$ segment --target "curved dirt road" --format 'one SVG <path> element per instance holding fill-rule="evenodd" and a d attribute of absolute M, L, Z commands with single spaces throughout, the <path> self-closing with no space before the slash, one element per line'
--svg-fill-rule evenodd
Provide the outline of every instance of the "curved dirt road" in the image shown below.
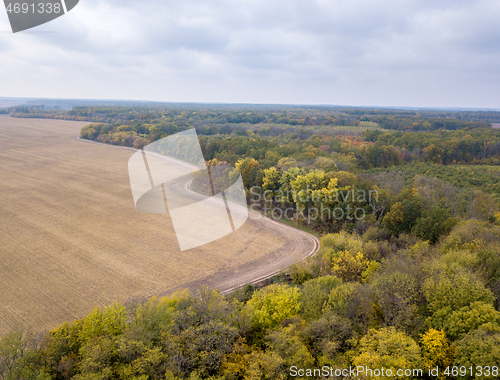
<path fill-rule="evenodd" d="M 222 294 L 227 294 L 247 284 L 254 284 L 274 276 L 292 265 L 304 260 L 308 257 L 313 256 L 319 250 L 319 242 L 318 238 L 306 232 L 264 216 L 256 211 L 248 210 L 249 216 L 246 223 L 252 223 L 273 233 L 286 239 L 287 243 L 279 252 L 273 252 L 263 257 L 230 270 L 223 270 L 204 278 L 187 283 L 165 292 L 164 295 L 170 294 L 179 289 L 188 289 L 192 292 L 196 292 L 201 286 L 208 286 L 220 290 Z M 191 198 L 198 195 L 189 188 L 189 180 L 175 184 L 177 189 L 189 192 Z M 78 138 L 80 142 L 102 145 L 108 147 L 118 148 L 137 151 L 135 148 L 116 146 Z M 264 246 L 267 243 L 261 242 Z"/>

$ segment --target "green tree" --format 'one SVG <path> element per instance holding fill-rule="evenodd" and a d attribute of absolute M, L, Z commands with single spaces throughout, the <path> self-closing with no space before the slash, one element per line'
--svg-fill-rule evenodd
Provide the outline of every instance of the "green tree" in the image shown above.
<path fill-rule="evenodd" d="M 391 208 L 391 210 L 387 213 L 383 219 L 383 223 L 385 227 L 389 230 L 389 232 L 396 235 L 402 232 L 406 229 L 405 226 L 405 214 L 403 206 L 401 202 L 396 202 Z"/>
<path fill-rule="evenodd" d="M 302 175 L 297 175 L 297 177 L 290 182 L 292 192 L 293 196 L 293 200 L 296 204 L 300 212 L 301 211 L 308 211 L 308 209 L 314 205 L 318 195 L 314 196 L 313 195 L 315 191 L 326 189 L 329 183 L 330 179 L 326 176 L 324 171 L 316 169 L 310 171 L 306 174 Z"/>
<path fill-rule="evenodd" d="M 382 221 L 383 226 L 393 235 L 397 235 L 403 232 L 410 232 L 416 224 L 417 219 L 421 216 L 422 206 L 422 200 L 414 189 L 409 188 L 402 191 L 396 198 L 396 202 L 391 207 L 389 212 L 385 216 Z"/>
<path fill-rule="evenodd" d="M 377 143 L 368 147 L 365 152 L 366 158 L 368 162 L 367 166 L 372 167 L 388 167 L 401 164 L 402 160 L 401 156 L 397 149 L 392 145 L 381 145 Z"/>
<path fill-rule="evenodd" d="M 381 376 L 377 378 L 392 379 L 409 378 L 405 376 L 397 376 L 396 369 L 416 369 L 421 368 L 421 363 L 420 350 L 415 341 L 404 333 L 399 331 L 392 327 L 377 330 L 370 330 L 367 335 L 362 338 L 358 349 L 360 353 L 353 358 L 353 364 L 357 366 L 366 366 L 372 369 L 379 369 L 383 368 L 392 370 L 393 376 Z M 365 376 L 368 378 L 376 378 L 375 376 Z"/>
<path fill-rule="evenodd" d="M 296 326 L 291 325 L 286 328 L 271 332 L 266 338 L 267 346 L 270 351 L 279 355 L 283 360 L 286 367 L 290 368 L 291 366 L 300 364 L 304 368 L 311 368 L 314 364 L 314 360 L 306 345 L 302 341 L 296 331 Z"/>
<path fill-rule="evenodd" d="M 80 137 L 85 139 L 94 140 L 97 138 L 98 134 L 98 132 L 90 125 L 81 129 Z"/>
<path fill-rule="evenodd" d="M 245 372 L 244 379 L 247 380 L 283 380 L 287 379 L 287 370 L 284 364 L 284 360 L 277 354 L 272 352 L 266 352 L 266 353 L 256 350 L 249 354 L 248 355 L 248 366 Z"/>
<path fill-rule="evenodd" d="M 455 343 L 455 359 L 453 364 L 459 367 L 463 366 L 467 368 L 472 367 L 476 369 L 477 365 L 483 368 L 486 366 L 490 367 L 495 366 L 500 362 L 500 332 L 496 331 L 490 331 L 486 329 L 480 329 L 469 332 L 461 339 Z M 474 373 L 472 377 L 469 371 L 465 376 L 458 376 L 459 379 L 481 379 L 485 377 L 483 373 L 482 377 L 479 371 Z M 491 377 L 498 379 L 498 375 Z"/>
<path fill-rule="evenodd" d="M 95 338 L 102 336 L 117 336 L 123 334 L 126 327 L 127 313 L 125 307 L 117 303 L 102 309 L 95 308 L 90 314 L 81 321 L 81 329 L 78 338 L 83 344 Z"/>
<path fill-rule="evenodd" d="M 333 288 L 342 284 L 342 281 L 336 277 L 332 276 L 323 276 L 305 282 L 301 293 L 302 313 L 303 316 L 308 319 L 315 319 L 321 316 L 323 310 L 328 302 L 330 293 Z"/>
<path fill-rule="evenodd" d="M 36 353 L 37 337 L 31 331 L 23 329 L 9 332 L 0 339 L 0 378 L 7 380 L 29 379 L 38 380 L 48 380 L 52 377 L 41 368 L 37 368 L 40 363 Z"/>
<path fill-rule="evenodd" d="M 197 326 L 188 327 L 181 332 L 170 337 L 165 343 L 165 349 L 170 358 L 173 367 L 178 374 L 184 376 L 196 370 L 202 378 L 206 378 L 216 375 L 221 368 L 224 359 L 226 355 L 232 352 L 238 336 L 238 332 L 236 328 L 221 321 L 212 320 Z"/>
<path fill-rule="evenodd" d="M 424 210 L 421 217 L 416 222 L 414 229 L 416 236 L 424 240 L 428 240 L 431 244 L 435 244 L 442 235 L 449 233 L 456 223 L 456 220 L 450 216 L 449 212 L 444 208 L 440 206 L 437 206 L 431 209 Z"/>
<path fill-rule="evenodd" d="M 162 335 L 169 331 L 172 324 L 175 300 L 168 297 L 164 297 L 160 299 L 153 297 L 144 303 L 140 303 L 133 309 L 128 328 L 129 328 L 128 335 L 147 344 L 151 344 L 156 345 L 160 342 Z"/>
<path fill-rule="evenodd" d="M 301 307 L 300 300 L 300 291 L 296 288 L 284 285 L 273 284 L 255 292 L 252 297 L 247 303 L 247 309 L 250 315 L 252 322 L 256 327 L 264 329 L 270 328 L 274 328 L 280 324 L 283 320 L 291 318 L 295 316 L 299 313 Z"/>
<path fill-rule="evenodd" d="M 270 167 L 276 165 L 279 161 L 281 157 L 279 153 L 275 151 L 271 150 L 270 150 L 265 153 L 265 158 L 262 162 L 265 167 Z"/>
<path fill-rule="evenodd" d="M 492 222 L 496 219 L 494 217 L 498 210 L 498 205 L 493 196 L 484 192 L 480 190 L 473 190 L 472 192 L 466 208 L 467 218 L 469 219 L 473 218 L 481 220 L 486 220 Z"/>
<path fill-rule="evenodd" d="M 312 322 L 305 327 L 301 334 L 309 347 L 311 347 L 311 352 L 320 364 L 326 364 L 334 362 L 339 355 L 353 349 L 358 340 L 358 335 L 354 328 L 353 323 L 349 319 L 339 316 L 331 311 L 327 311 L 318 319 Z"/>
<path fill-rule="evenodd" d="M 490 304 L 478 301 L 479 302 L 473 302 L 469 305 L 453 311 L 444 321 L 444 329 L 449 337 L 454 340 L 459 338 L 468 332 L 482 327 L 494 330 L 500 331 L 500 313 Z"/>
<path fill-rule="evenodd" d="M 199 296 L 195 297 L 188 295 L 179 298 L 176 306 L 175 304 L 175 312 L 173 318 L 171 330 L 174 334 L 180 334 L 183 330 L 216 321 L 220 321 L 228 325 L 232 325 L 236 323 L 236 311 L 233 304 L 230 304 L 226 298 L 220 294 L 220 291 L 211 289 L 207 287 L 201 287 Z"/>
<path fill-rule="evenodd" d="M 280 185 L 281 194 L 281 202 L 288 205 L 294 202 L 291 183 L 300 175 L 305 175 L 305 170 L 297 167 L 291 167 L 283 172 L 279 181 Z"/>
<path fill-rule="evenodd" d="M 367 332 L 373 320 L 374 304 L 372 290 L 368 284 L 350 283 L 346 283 L 333 288 L 330 294 L 328 302 L 325 307 L 326 312 L 330 311 L 336 314 L 352 321 L 358 329 Z"/>
<path fill-rule="evenodd" d="M 488 305 L 493 305 L 494 297 L 491 291 L 484 286 L 476 277 L 462 270 L 452 273 L 441 272 L 433 275 L 424 282 L 423 289 L 428 304 L 428 308 L 431 314 L 427 321 L 429 327 L 441 330 L 445 329 L 452 334 L 461 333 L 463 326 L 463 322 L 460 322 L 460 317 L 463 313 L 467 314 L 468 306 L 475 302 L 479 302 Z M 472 327 L 478 322 L 473 319 L 470 322 Z M 459 313 L 452 317 L 453 313 L 457 311 Z M 468 316 L 473 317 L 474 313 Z M 456 321 L 457 325 L 452 322 Z"/>
<path fill-rule="evenodd" d="M 427 147 L 422 150 L 425 154 L 425 161 L 430 162 L 432 162 L 438 164 L 442 164 L 443 162 L 443 155 L 446 151 L 442 148 L 438 147 L 433 143 L 432 143 Z"/>
<path fill-rule="evenodd" d="M 378 310 L 384 325 L 391 326 L 408 331 L 413 330 L 418 323 L 417 318 L 417 301 L 419 292 L 417 279 L 412 275 L 398 271 L 390 273 L 383 272 L 372 282 L 372 288 L 377 300 Z"/>
<path fill-rule="evenodd" d="M 481 301 L 488 304 L 492 304 L 494 299 L 492 292 L 488 289 L 473 275 L 461 270 L 454 273 L 440 272 L 425 280 L 423 287 L 426 298 L 428 303 L 428 307 L 431 312 L 435 312 L 443 308 L 449 307 L 452 310 L 457 310 L 462 307 L 467 306 L 476 301 Z"/>

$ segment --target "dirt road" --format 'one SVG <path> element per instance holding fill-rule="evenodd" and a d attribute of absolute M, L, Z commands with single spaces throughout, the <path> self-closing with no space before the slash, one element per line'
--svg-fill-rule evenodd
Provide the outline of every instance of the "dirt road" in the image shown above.
<path fill-rule="evenodd" d="M 178 289 L 187 288 L 194 292 L 201 286 L 207 285 L 212 288 L 220 290 L 222 294 L 227 294 L 246 284 L 254 284 L 274 276 L 294 264 L 314 255 L 319 250 L 319 242 L 318 238 L 306 232 L 264 216 L 256 211 L 248 210 L 249 216 L 247 223 L 252 224 L 285 238 L 288 243 L 286 248 L 266 255 L 260 258 L 230 270 L 222 270 L 207 277 L 183 284 L 173 289 L 169 289 L 165 294 L 169 294 Z M 190 177 L 185 177 L 171 183 L 170 188 L 180 196 L 198 201 L 204 199 L 190 189 L 189 185 Z M 104 149 L 115 148 L 137 151 L 136 149 L 125 147 L 117 147 L 92 141 L 77 138 L 80 142 L 101 145 Z"/>

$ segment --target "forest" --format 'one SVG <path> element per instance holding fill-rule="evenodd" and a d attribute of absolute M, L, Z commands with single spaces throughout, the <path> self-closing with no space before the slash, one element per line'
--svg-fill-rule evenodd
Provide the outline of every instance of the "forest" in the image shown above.
<path fill-rule="evenodd" d="M 208 167 L 222 167 L 229 172 L 226 182 L 241 172 L 250 208 L 320 236 L 322 245 L 316 255 L 257 285 L 248 285 L 224 297 L 216 290 L 202 288 L 197 295 L 182 290 L 170 296 L 97 308 L 87 316 L 42 334 L 21 328 L 0 339 L 0 379 L 172 379 L 364 379 L 459 379 L 500 378 L 500 168 L 500 131 L 489 126 L 500 119 L 500 113 L 471 111 L 396 110 L 335 107 L 234 108 L 214 107 L 75 107 L 71 110 L 44 109 L 33 105 L 10 109 L 13 117 L 42 117 L 89 121 L 81 131 L 81 138 L 139 149 L 154 141 L 180 131 L 195 127 Z M 359 373 L 337 371 L 352 368 L 365 368 Z M 365 371 L 385 368 L 384 374 Z"/>

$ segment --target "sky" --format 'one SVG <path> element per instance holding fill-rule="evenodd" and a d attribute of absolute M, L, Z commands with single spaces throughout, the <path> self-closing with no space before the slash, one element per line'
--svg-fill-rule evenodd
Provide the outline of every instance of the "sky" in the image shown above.
<path fill-rule="evenodd" d="M 383 0 L 136 0 L 81 0 L 70 13 L 51 22 L 24 32 L 12 34 L 5 9 L 0 7 L 0 97 L 23 97 L 145 100 L 179 102 L 288 104 L 319 104 L 365 106 L 500 108 L 500 0 Z"/>

